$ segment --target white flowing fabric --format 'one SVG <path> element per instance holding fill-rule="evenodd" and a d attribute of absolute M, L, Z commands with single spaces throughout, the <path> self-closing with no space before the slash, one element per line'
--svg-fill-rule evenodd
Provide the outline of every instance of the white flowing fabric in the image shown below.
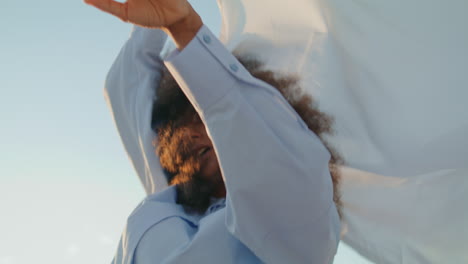
<path fill-rule="evenodd" d="M 371 260 L 378 263 L 468 263 L 468 107 L 466 103 L 468 96 L 468 16 L 468 0 L 365 1 L 279 0 L 218 0 L 223 19 L 222 41 L 237 52 L 254 54 L 267 64 L 269 69 L 297 73 L 302 79 L 304 88 L 317 99 L 320 109 L 334 116 L 336 134 L 328 139 L 344 157 L 347 167 L 343 167 L 343 192 L 345 224 L 343 240 Z"/>
<path fill-rule="evenodd" d="M 365 256 L 376 263 L 468 263 L 468 204 L 468 108 L 465 101 L 468 96 L 468 35 L 467 0 L 364 1 L 280 0 L 218 0 L 223 20 L 222 40 L 232 49 L 257 55 L 270 69 L 296 73 L 302 78 L 303 87 L 316 98 L 321 109 L 334 117 L 336 134 L 328 139 L 345 158 L 342 188 L 345 220 L 343 240 Z M 151 61 L 156 56 L 154 35 L 145 30 L 133 33 L 128 59 L 115 61 L 121 73 L 118 80 L 108 79 L 108 85 L 132 86 L 134 94 L 122 97 L 132 101 L 132 117 L 114 110 L 115 118 L 120 120 L 119 130 L 125 147 L 148 194 L 159 191 L 167 186 L 152 145 L 154 135 L 150 128 L 151 103 L 156 80 Z"/>

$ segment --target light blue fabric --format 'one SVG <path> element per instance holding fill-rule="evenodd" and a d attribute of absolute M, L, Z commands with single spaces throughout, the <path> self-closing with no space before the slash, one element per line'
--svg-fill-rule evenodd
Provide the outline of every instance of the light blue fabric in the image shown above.
<path fill-rule="evenodd" d="M 156 135 L 151 128 L 152 103 L 154 98 L 155 86 L 159 81 L 163 65 L 159 55 L 164 46 L 167 37 L 165 33 L 159 30 L 150 29 L 138 27 L 134 27 L 130 37 L 118 55 L 109 72 L 106 81 L 104 92 L 107 102 L 112 114 L 123 144 L 131 162 L 147 194 L 152 194 L 168 186 L 152 143 Z"/>
<path fill-rule="evenodd" d="M 183 51 L 171 53 L 164 62 L 200 115 L 214 144 L 227 190 L 227 199 L 213 203 L 203 218 L 186 215 L 180 206 L 175 203 L 175 189 L 171 187 L 144 200 L 130 216 L 113 263 L 117 264 L 176 263 L 332 263 L 339 242 L 340 222 L 333 200 L 333 189 L 328 166 L 330 155 L 317 136 L 308 130 L 303 122 L 276 89 L 252 77 L 205 26 Z M 112 106 L 112 90 L 108 89 L 108 97 Z"/>

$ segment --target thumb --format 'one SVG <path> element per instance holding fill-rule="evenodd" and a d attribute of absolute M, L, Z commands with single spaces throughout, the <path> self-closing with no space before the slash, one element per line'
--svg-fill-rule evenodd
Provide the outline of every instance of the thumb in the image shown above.
<path fill-rule="evenodd" d="M 127 2 L 123 3 L 118 2 L 113 0 L 84 0 L 85 3 L 93 6 L 107 13 L 109 13 L 119 18 L 125 22 L 129 21 L 128 20 L 128 6 Z"/>

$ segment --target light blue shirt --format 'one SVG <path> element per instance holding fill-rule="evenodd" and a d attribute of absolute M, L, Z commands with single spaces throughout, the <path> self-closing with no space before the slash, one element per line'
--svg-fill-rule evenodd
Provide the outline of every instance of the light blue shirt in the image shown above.
<path fill-rule="evenodd" d="M 187 215 L 180 205 L 175 204 L 176 194 L 173 186 L 146 198 L 129 217 L 114 260 L 113 264 L 199 263 L 332 263 L 339 242 L 340 222 L 333 200 L 333 189 L 328 164 L 330 154 L 315 134 L 310 131 L 298 115 L 276 89 L 263 82 L 252 77 L 206 27 L 202 27 L 192 41 L 180 52 L 176 51 L 169 55 L 164 62 L 200 115 L 213 142 L 227 190 L 226 198 L 214 202 L 203 216 Z M 108 98 L 114 111 L 119 107 L 112 90 L 108 88 Z"/>

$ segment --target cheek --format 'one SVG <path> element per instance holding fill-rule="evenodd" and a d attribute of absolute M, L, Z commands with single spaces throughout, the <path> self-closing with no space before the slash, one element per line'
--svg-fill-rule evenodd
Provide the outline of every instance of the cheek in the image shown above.
<path fill-rule="evenodd" d="M 211 175 L 220 173 L 220 169 L 218 161 L 215 153 L 213 149 L 210 152 L 210 157 L 209 161 L 207 165 L 207 170 L 208 168 L 209 172 Z"/>

